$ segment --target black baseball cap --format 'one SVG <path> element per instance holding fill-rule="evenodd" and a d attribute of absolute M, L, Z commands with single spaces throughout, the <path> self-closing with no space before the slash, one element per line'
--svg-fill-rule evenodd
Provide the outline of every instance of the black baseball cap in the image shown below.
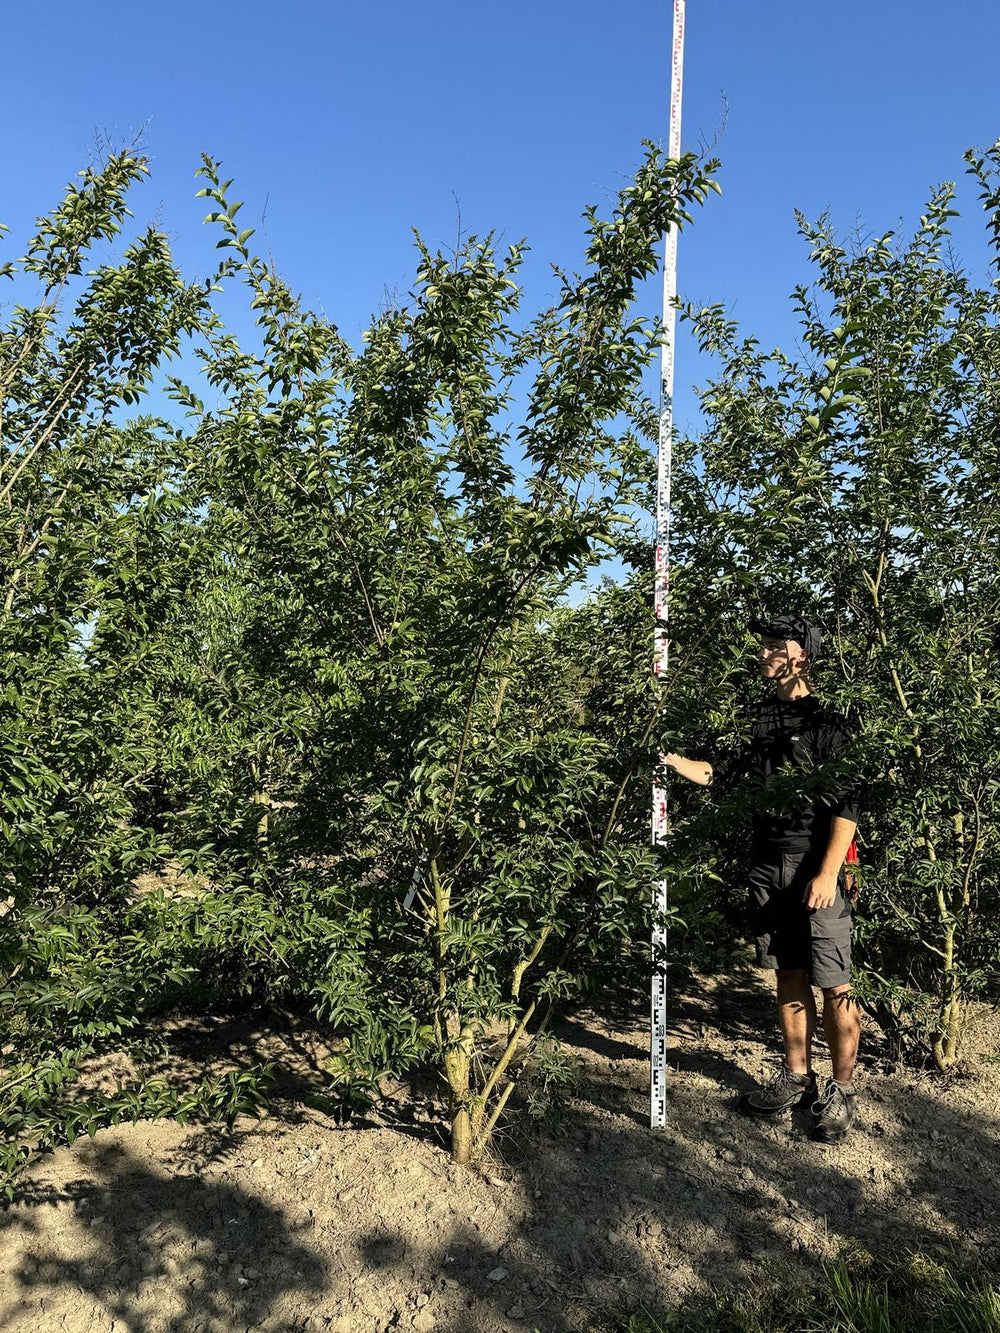
<path fill-rule="evenodd" d="M 802 617 L 791 615 L 779 615 L 766 620 L 758 619 L 751 620 L 748 627 L 751 632 L 760 636 L 794 641 L 800 644 L 809 654 L 811 660 L 815 661 L 819 654 L 822 644 L 822 635 L 819 627 Z"/>

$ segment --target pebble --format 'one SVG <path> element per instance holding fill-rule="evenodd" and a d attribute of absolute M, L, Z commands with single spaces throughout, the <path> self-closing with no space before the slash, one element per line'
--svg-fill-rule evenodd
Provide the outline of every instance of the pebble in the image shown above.
<path fill-rule="evenodd" d="M 508 1270 L 502 1267 L 497 1267 L 490 1272 L 487 1276 L 488 1281 L 496 1283 L 503 1281 L 508 1277 Z"/>

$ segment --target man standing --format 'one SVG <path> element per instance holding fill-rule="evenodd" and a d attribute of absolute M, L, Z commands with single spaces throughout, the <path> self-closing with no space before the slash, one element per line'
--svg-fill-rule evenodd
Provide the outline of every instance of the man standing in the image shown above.
<path fill-rule="evenodd" d="M 815 1137 L 831 1143 L 844 1138 L 856 1116 L 856 1098 L 853 1079 L 860 1029 L 859 1013 L 850 991 L 851 906 L 845 895 L 841 871 L 855 835 L 859 810 L 855 785 L 835 770 L 851 733 L 846 719 L 823 705 L 812 692 L 809 673 L 821 646 L 820 630 L 799 616 L 779 616 L 767 622 L 753 621 L 749 628 L 761 637 L 759 658 L 762 677 L 774 682 L 775 690 L 754 709 L 749 746 L 710 764 L 667 753 L 665 764 L 696 784 L 726 787 L 745 777 L 753 784 L 755 800 L 750 878 L 754 932 L 758 966 L 776 971 L 778 1008 L 785 1060 L 775 1077 L 742 1097 L 740 1107 L 749 1114 L 777 1114 L 802 1103 L 812 1102 Z M 817 1016 L 813 985 L 823 992 L 823 1027 L 832 1058 L 833 1074 L 820 1098 L 810 1057 Z"/>

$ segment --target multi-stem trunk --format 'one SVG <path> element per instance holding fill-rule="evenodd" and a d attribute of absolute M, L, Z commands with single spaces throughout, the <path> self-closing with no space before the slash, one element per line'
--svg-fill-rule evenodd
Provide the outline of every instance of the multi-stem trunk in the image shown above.
<path fill-rule="evenodd" d="M 934 1060 L 937 1068 L 946 1073 L 953 1068 L 960 1054 L 965 1018 L 965 1000 L 954 963 L 954 944 L 955 928 L 953 924 L 948 930 L 945 939 L 945 966 L 939 1028 L 932 1045 Z"/>
<path fill-rule="evenodd" d="M 958 1060 L 964 1026 L 965 1000 L 956 963 L 957 922 L 954 917 L 945 916 L 945 907 L 942 900 L 941 906 L 942 916 L 945 923 L 942 954 L 942 983 L 938 1030 L 933 1039 L 932 1050 L 936 1066 L 943 1072 L 948 1072 Z"/>
<path fill-rule="evenodd" d="M 970 854 L 967 849 L 964 814 L 957 812 L 952 819 L 958 864 L 965 867 L 962 884 L 955 894 L 955 912 L 948 913 L 942 896 L 939 904 L 944 925 L 943 954 L 943 978 L 938 1030 L 931 1045 L 936 1066 L 945 1073 L 953 1068 L 959 1058 L 966 1019 L 966 999 L 959 974 L 957 953 L 960 931 L 967 928 L 971 902 L 970 886 L 979 849 L 978 826 Z"/>
<path fill-rule="evenodd" d="M 446 1051 L 444 1058 L 445 1071 L 449 1089 L 452 1158 L 458 1165 L 467 1166 L 473 1161 L 475 1146 L 475 1127 L 470 1095 L 471 1091 L 470 1080 L 472 1034 L 467 1028 L 459 1036 L 454 1046 Z"/>
<path fill-rule="evenodd" d="M 428 873 L 433 893 L 435 929 L 435 962 L 437 977 L 437 1004 L 435 1019 L 437 1038 L 443 1049 L 444 1072 L 449 1091 L 449 1111 L 451 1122 L 452 1158 L 458 1165 L 469 1165 L 473 1159 L 476 1133 L 471 1096 L 471 1065 L 474 1035 L 470 1026 L 463 1023 L 454 1005 L 449 1002 L 448 952 L 446 938 L 451 908 L 450 893 L 442 880 L 436 858 L 432 857 L 428 864 Z"/>

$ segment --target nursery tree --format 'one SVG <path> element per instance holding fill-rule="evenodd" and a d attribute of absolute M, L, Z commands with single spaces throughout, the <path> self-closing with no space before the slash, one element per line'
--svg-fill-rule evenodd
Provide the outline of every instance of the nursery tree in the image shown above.
<path fill-rule="evenodd" d="M 234 1102 L 237 1083 L 179 1099 L 153 1084 L 71 1104 L 63 1092 L 89 1057 L 122 1044 L 139 1031 L 142 1011 L 177 974 L 163 957 L 149 909 L 133 901 L 132 879 L 164 854 L 163 844 L 135 815 L 134 799 L 154 761 L 158 673 L 165 646 L 164 623 L 189 594 L 194 562 L 185 540 L 190 518 L 176 482 L 183 466 L 175 435 L 151 415 L 131 415 L 162 361 L 172 356 L 207 311 L 208 286 L 182 282 L 162 231 L 146 227 L 125 242 L 128 191 L 147 173 L 142 157 L 128 150 L 81 174 L 57 209 L 41 219 L 23 257 L 1 266 L 15 299 L 0 333 L 0 644 L 3 656 L 0 813 L 5 887 L 0 952 L 2 1167 L 12 1171 L 33 1149 L 116 1118 Z M 95 248 L 105 254 L 122 240 L 118 259 L 94 259 Z"/>
<path fill-rule="evenodd" d="M 627 534 L 648 478 L 649 449 L 629 420 L 643 408 L 636 389 L 659 335 L 632 310 L 638 282 L 655 271 L 660 235 L 711 189 L 713 164 L 669 161 L 653 148 L 607 219 L 590 209 L 585 271 L 563 277 L 557 306 L 516 328 L 522 245 L 498 255 L 492 237 L 470 237 L 450 256 L 420 246 L 416 284 L 406 304 L 377 318 L 356 354 L 327 322 L 301 309 L 275 271 L 255 256 L 216 164 L 205 160 L 206 195 L 258 316 L 260 341 L 248 351 L 214 328 L 205 346 L 205 369 L 225 404 L 203 416 L 196 437 L 209 527 L 241 592 L 240 652 L 287 704 L 259 738 L 266 759 L 263 798 L 284 813 L 238 868 L 285 917 L 288 934 L 273 942 L 299 987 L 348 1040 L 339 1071 L 349 1095 L 364 1095 L 384 1074 L 420 1062 L 436 1062 L 448 1086 L 454 1156 L 466 1163 L 482 1152 L 554 1003 L 577 993 L 620 956 L 623 939 L 645 937 L 652 866 L 645 839 L 620 817 L 623 785 L 639 781 L 637 764 L 621 766 L 585 715 L 575 622 L 559 610 L 566 593 Z M 317 949 L 318 933 L 341 930 L 340 947 Z M 650 724 L 656 696 L 648 679 L 641 692 Z"/>
<path fill-rule="evenodd" d="M 901 1046 L 926 1041 L 939 1068 L 948 1069 L 958 1058 L 967 999 L 981 988 L 997 962 L 1000 693 L 998 667 L 1000 464 L 997 423 L 998 285 L 977 287 L 957 264 L 948 245 L 954 187 L 936 190 L 912 240 L 903 243 L 892 232 L 845 248 L 826 224 L 800 223 L 815 265 L 813 284 L 796 290 L 803 351 L 800 358 L 763 350 L 717 307 L 685 311 L 703 347 L 721 358 L 721 375 L 701 392 L 709 425 L 703 440 L 681 452 L 675 535 L 678 613 L 696 595 L 702 616 L 729 628 L 720 658 L 703 658 L 706 693 L 715 699 L 707 731 L 735 735 L 749 680 L 730 654 L 743 643 L 748 615 L 795 605 L 824 623 L 830 636 L 819 685 L 832 702 L 859 715 L 864 739 L 855 763 L 870 782 L 862 835 L 861 995 Z M 996 189 L 1000 145 L 968 162 L 987 211 L 994 270 L 1000 262 L 1000 195 Z M 668 708 L 667 724 L 691 735 L 677 695 Z"/>

